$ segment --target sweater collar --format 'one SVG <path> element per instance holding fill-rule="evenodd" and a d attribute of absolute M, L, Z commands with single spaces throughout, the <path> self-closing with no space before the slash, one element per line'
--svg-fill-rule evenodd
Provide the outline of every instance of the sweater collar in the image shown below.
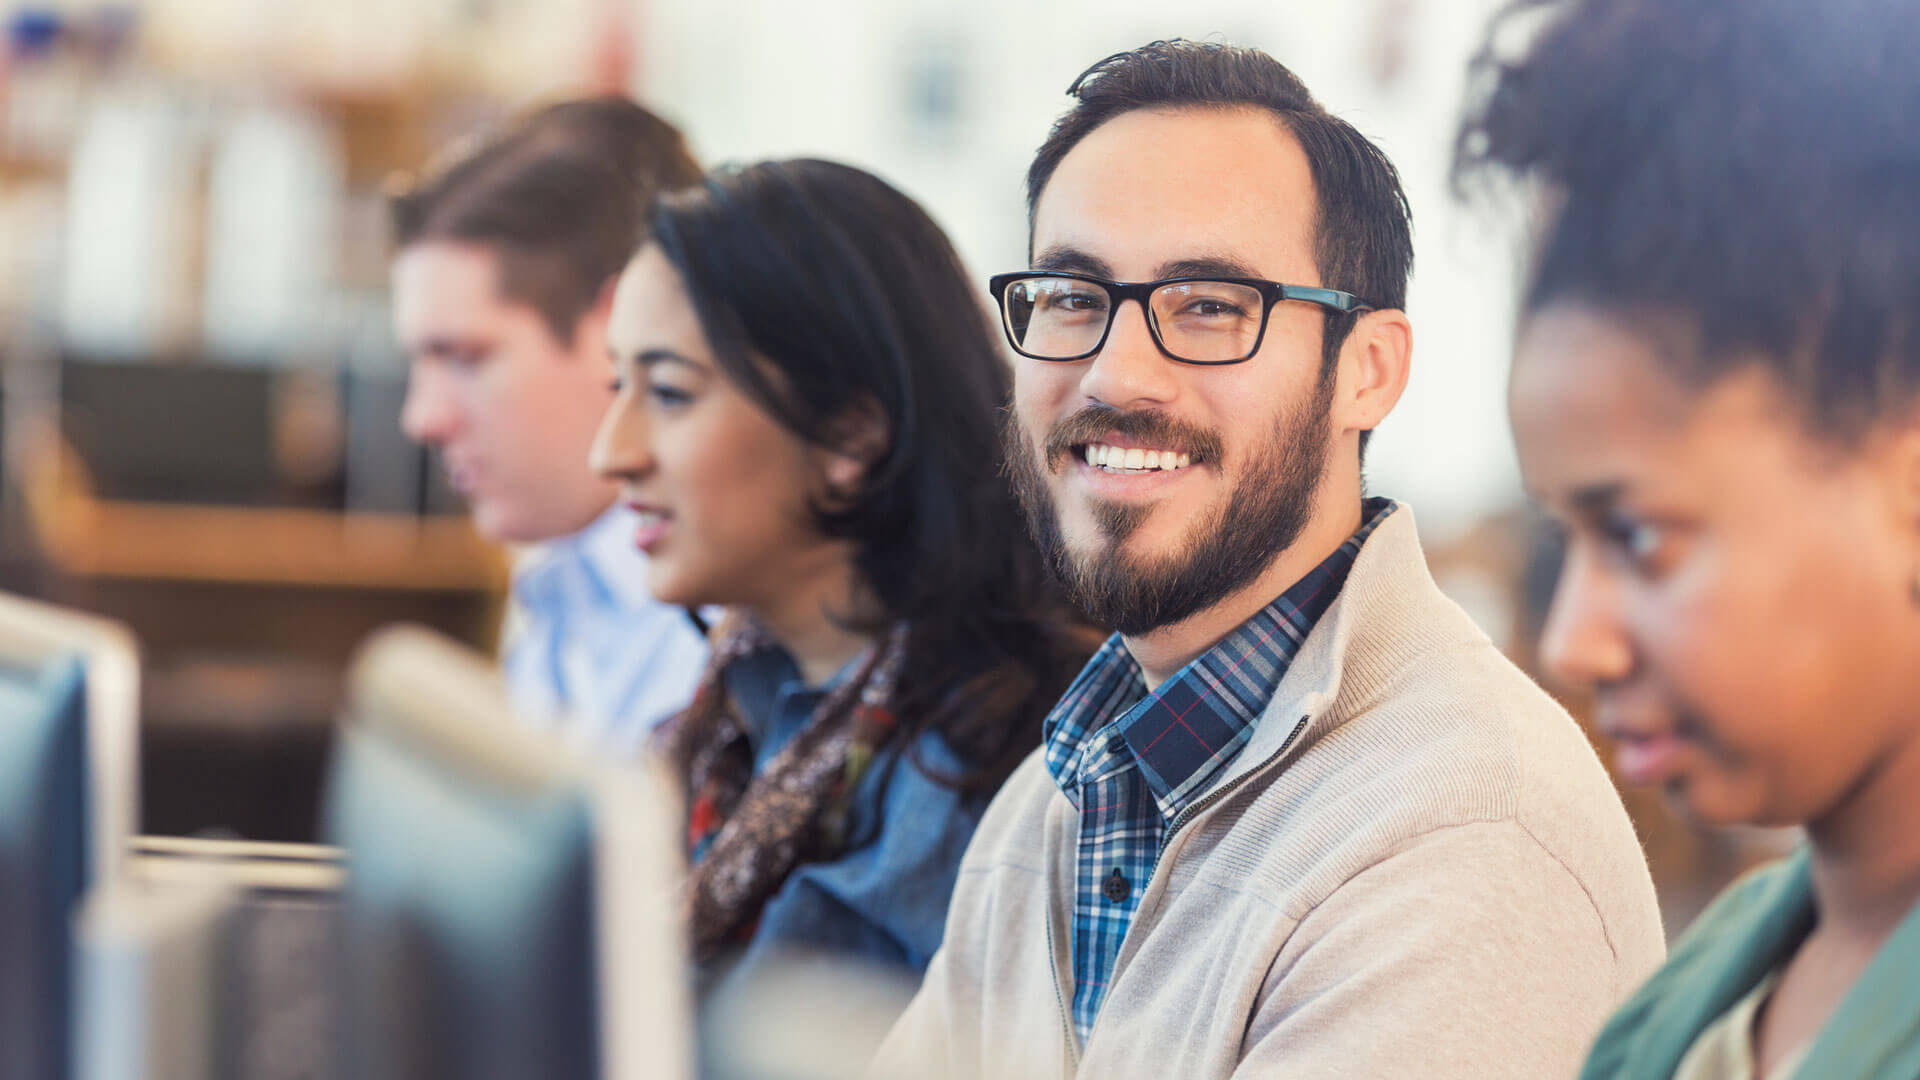
<path fill-rule="evenodd" d="M 1487 642 L 1484 632 L 1436 586 L 1427 568 L 1412 508 L 1399 503 L 1378 525 L 1356 558 L 1338 597 L 1317 622 L 1282 679 L 1253 736 L 1230 770 L 1214 783 L 1215 788 L 1232 783 L 1284 753 L 1290 758 L 1384 696 L 1398 674 L 1425 652 L 1465 640 Z"/>

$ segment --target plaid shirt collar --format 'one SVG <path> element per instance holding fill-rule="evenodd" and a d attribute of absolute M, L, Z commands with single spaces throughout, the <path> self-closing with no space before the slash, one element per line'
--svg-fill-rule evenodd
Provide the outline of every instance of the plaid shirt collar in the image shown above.
<path fill-rule="evenodd" d="M 1049 715 L 1043 728 L 1045 763 L 1056 784 L 1076 806 L 1083 786 L 1136 764 L 1163 818 L 1169 822 L 1226 767 L 1248 740 L 1300 646 L 1337 595 L 1369 534 L 1398 506 L 1391 499 L 1377 498 L 1364 501 L 1362 527 L 1296 584 L 1149 694 L 1139 667 L 1117 633 L 1109 638 Z"/>

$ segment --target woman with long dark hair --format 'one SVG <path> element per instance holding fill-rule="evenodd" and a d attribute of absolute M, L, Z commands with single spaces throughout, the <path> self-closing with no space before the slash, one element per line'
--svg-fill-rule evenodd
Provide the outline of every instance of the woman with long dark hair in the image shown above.
<path fill-rule="evenodd" d="M 691 935 L 697 959 L 714 959 L 737 947 L 812 946 L 922 970 L 938 945 L 960 857 L 994 789 L 1038 742 L 1042 719 L 1095 644 L 1063 615 L 1003 478 L 997 421 L 1010 384 L 986 315 L 947 238 L 915 203 L 870 174 L 828 162 L 798 160 L 728 170 L 657 205 L 646 242 L 619 280 L 608 330 L 619 390 L 595 443 L 593 461 L 642 517 L 637 542 L 650 556 L 650 586 L 662 601 L 730 608 L 715 634 L 715 656 L 692 708 L 661 728 L 657 745 L 688 786 Z"/>
<path fill-rule="evenodd" d="M 1571 4 L 1516 3 L 1533 35 L 1523 55 L 1493 49 L 1519 21 L 1498 23 L 1480 68 L 1482 91 L 1461 135 L 1459 170 L 1540 184 L 1548 214 L 1522 307 L 1509 403 L 1528 488 L 1565 526 L 1569 546 L 1540 652 L 1557 674 L 1595 689 L 1596 720 L 1628 782 L 1659 785 L 1679 812 L 1703 824 L 1803 826 L 1805 846 L 1733 886 L 1675 943 L 1668 962 L 1601 1032 L 1583 1074 L 1593 1080 L 1907 1080 L 1920 1075 L 1920 545 L 1920 81 L 1920 9 L 1908 0 L 1580 0 Z"/>

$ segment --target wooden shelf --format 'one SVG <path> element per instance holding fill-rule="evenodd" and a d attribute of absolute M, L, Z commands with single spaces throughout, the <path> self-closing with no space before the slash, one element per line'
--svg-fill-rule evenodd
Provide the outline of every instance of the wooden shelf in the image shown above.
<path fill-rule="evenodd" d="M 504 551 L 478 536 L 465 518 L 285 508 L 227 507 L 98 499 L 70 447 L 57 444 L 25 470 L 28 514 L 40 547 L 57 569 L 71 576 L 202 582 L 503 593 L 509 568 Z"/>
<path fill-rule="evenodd" d="M 424 519 L 408 515 L 334 513 L 314 510 L 235 508 L 67 499 L 43 539 L 55 565 L 72 575 L 190 581 L 437 590 L 496 591 L 505 585 L 505 559 L 501 552 L 477 536 L 466 521 Z"/>

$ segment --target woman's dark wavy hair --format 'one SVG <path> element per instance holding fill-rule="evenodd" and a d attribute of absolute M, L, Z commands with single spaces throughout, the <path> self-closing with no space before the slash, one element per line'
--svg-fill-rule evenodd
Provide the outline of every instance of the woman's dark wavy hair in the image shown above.
<path fill-rule="evenodd" d="M 1467 114 L 1456 139 L 1455 190 L 1465 195 L 1501 179 L 1542 185 L 1553 214 L 1535 255 L 1524 310 L 1566 301 L 1634 315 L 1678 316 L 1693 340 L 1672 374 L 1697 387 L 1755 363 L 1765 365 L 1800 406 L 1808 431 L 1844 447 L 1913 402 L 1920 380 L 1920 119 L 1920 5 L 1904 0 L 1582 0 L 1573 4 L 1520 0 L 1497 15 L 1475 64 Z M 1544 23 L 1523 56 L 1504 59 L 1495 45 L 1536 19 Z"/>
<path fill-rule="evenodd" d="M 953 777 L 919 764 L 933 778 L 961 788 L 996 787 L 1037 743 L 1044 716 L 1093 647 L 1086 632 L 1065 618 L 1050 575 L 1029 539 L 1003 472 L 998 420 L 1011 386 L 989 317 L 947 236 L 915 202 L 868 172 L 821 160 L 791 160 L 718 170 L 703 185 L 662 197 L 651 216 L 649 238 L 678 270 L 722 371 L 778 421 L 811 444 L 843 445 L 846 418 L 870 409 L 884 418 L 888 444 L 843 506 L 814 508 L 823 531 L 857 542 L 856 567 L 879 604 L 882 623 L 905 621 L 912 629 L 896 710 L 911 748 L 922 731 L 937 731 L 971 768 Z"/>

